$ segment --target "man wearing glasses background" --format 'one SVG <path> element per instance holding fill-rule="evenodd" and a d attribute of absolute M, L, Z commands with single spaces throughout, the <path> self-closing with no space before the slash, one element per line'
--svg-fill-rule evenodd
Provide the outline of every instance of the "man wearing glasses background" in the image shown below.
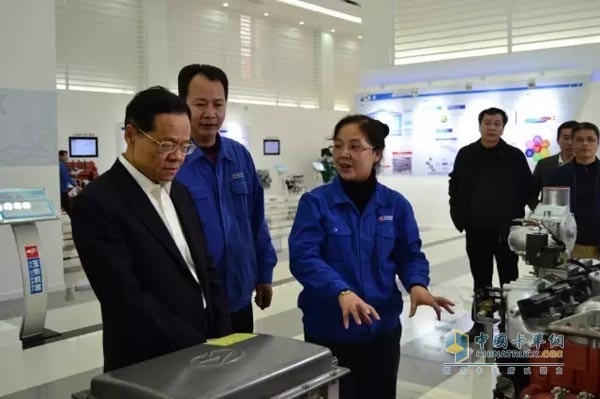
<path fill-rule="evenodd" d="M 574 156 L 574 152 L 572 142 L 572 131 L 579 123 L 575 121 L 568 121 L 561 124 L 557 130 L 557 141 L 561 150 L 558 154 L 539 160 L 534 168 L 533 177 L 533 183 L 532 198 L 530 202 L 530 206 L 533 210 L 540 201 L 539 197 L 543 186 L 547 185 L 550 179 L 560 167 L 570 162 Z"/>
<path fill-rule="evenodd" d="M 137 94 L 127 106 L 125 120 L 126 150 L 108 171 L 88 185 L 75 202 L 72 221 L 74 239 L 82 264 L 101 306 L 103 323 L 104 369 L 109 371 L 203 342 L 208 338 L 223 336 L 231 331 L 226 301 L 220 285 L 217 272 L 208 253 L 205 236 L 191 196 L 185 187 L 173 180 L 185 158 L 195 147 L 190 141 L 190 112 L 185 102 L 162 87 L 153 87 Z"/>
<path fill-rule="evenodd" d="M 583 122 L 572 129 L 572 139 L 575 156 L 574 161 L 559 168 L 550 180 L 549 185 L 556 186 L 570 186 L 570 207 L 575 216 L 577 227 L 577 235 L 575 247 L 572 256 L 576 258 L 591 258 L 600 259 L 599 247 L 600 239 L 600 162 L 596 156 L 598 150 L 600 133 L 598 128 L 595 124 L 588 122 Z"/>

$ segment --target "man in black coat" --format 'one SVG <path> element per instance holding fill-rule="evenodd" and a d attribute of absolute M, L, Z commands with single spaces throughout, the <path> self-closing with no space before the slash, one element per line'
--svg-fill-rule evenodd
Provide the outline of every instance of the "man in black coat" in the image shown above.
<path fill-rule="evenodd" d="M 501 136 L 509 118 L 503 110 L 496 108 L 483 110 L 479 115 L 480 139 L 462 148 L 457 154 L 453 170 L 450 174 L 449 190 L 451 218 L 456 228 L 460 231 L 466 230 L 466 248 L 473 278 L 475 291 L 492 285 L 493 261 L 495 257 L 501 286 L 518 278 L 518 257 L 510 249 L 506 241 L 514 218 L 524 217 L 524 208 L 530 198 L 532 175 L 523 152 L 502 140 Z M 469 334 L 472 338 L 483 330 L 483 326 L 475 323 Z"/>
<path fill-rule="evenodd" d="M 226 301 L 219 282 L 217 273 L 207 252 L 206 240 L 190 194 L 185 187 L 172 180 L 187 154 L 194 149 L 190 141 L 190 111 L 183 100 L 161 87 L 153 87 L 137 94 L 127 107 L 125 119 L 125 137 L 127 149 L 108 171 L 87 186 L 76 201 L 72 218 L 73 236 L 84 269 L 101 305 L 103 324 L 104 368 L 109 371 L 203 342 L 208 338 L 223 336 L 231 331 Z"/>
<path fill-rule="evenodd" d="M 533 196 L 530 204 L 533 209 L 539 202 L 539 197 L 542 187 L 548 185 L 550 179 L 560 166 L 567 164 L 573 159 L 574 155 L 572 140 L 572 130 L 579 124 L 575 121 L 568 121 L 561 124 L 557 130 L 557 141 L 561 150 L 558 154 L 539 160 L 534 168 L 533 177 Z"/>

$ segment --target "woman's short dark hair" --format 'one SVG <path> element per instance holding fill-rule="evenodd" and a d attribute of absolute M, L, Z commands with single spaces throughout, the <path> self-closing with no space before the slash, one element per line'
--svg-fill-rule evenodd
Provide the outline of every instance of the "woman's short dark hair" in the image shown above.
<path fill-rule="evenodd" d="M 228 88 L 229 84 L 227 76 L 223 70 L 215 66 L 203 64 L 192 64 L 186 66 L 181 69 L 178 75 L 178 92 L 180 97 L 185 101 L 187 98 L 189 91 L 189 85 L 191 81 L 196 75 L 200 75 L 210 81 L 218 81 L 222 84 L 226 101 L 228 98 Z"/>
<path fill-rule="evenodd" d="M 184 114 L 191 118 L 191 112 L 185 101 L 162 86 L 154 86 L 137 93 L 127 106 L 125 118 L 125 125 L 131 124 L 145 131 L 152 131 L 155 127 L 155 116 L 159 114 Z"/>

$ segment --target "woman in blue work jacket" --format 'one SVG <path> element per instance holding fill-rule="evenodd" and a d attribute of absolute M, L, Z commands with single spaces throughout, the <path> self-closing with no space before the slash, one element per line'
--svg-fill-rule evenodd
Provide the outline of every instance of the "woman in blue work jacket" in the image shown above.
<path fill-rule="evenodd" d="M 427 289 L 429 282 L 429 264 L 422 251 L 418 229 L 411 206 L 403 196 L 377 182 L 376 171 L 381 160 L 389 127 L 365 115 L 350 115 L 339 121 L 334 130 L 332 153 L 338 176 L 329 184 L 321 186 L 302 196 L 289 239 L 291 272 L 303 286 L 298 303 L 303 312 L 305 340 L 330 348 L 341 366 L 350 368 L 352 373 L 340 381 L 340 398 L 395 398 L 400 354 L 400 315 L 403 305 L 402 295 L 394 282 L 397 275 L 410 294 L 411 306 L 410 316 L 414 315 L 417 305 L 428 305 L 434 307 L 439 320 L 442 307 L 452 313 L 453 302 L 445 298 L 432 296 Z"/>

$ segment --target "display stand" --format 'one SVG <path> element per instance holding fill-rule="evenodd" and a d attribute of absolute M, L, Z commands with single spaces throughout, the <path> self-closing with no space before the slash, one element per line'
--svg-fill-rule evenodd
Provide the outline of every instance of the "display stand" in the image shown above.
<path fill-rule="evenodd" d="M 315 179 L 319 184 L 319 182 L 324 183 L 322 173 L 325 172 L 325 167 L 322 162 L 318 161 L 312 162 L 312 164 L 315 174 Z"/>
<path fill-rule="evenodd" d="M 18 250 L 21 269 L 24 301 L 24 309 L 20 335 L 24 349 L 43 344 L 45 339 L 60 335 L 53 331 L 44 329 L 47 309 L 47 279 L 42 256 L 39 233 L 35 222 L 59 219 L 58 216 L 44 189 L 0 189 L 0 225 L 9 224 L 12 229 Z"/>

